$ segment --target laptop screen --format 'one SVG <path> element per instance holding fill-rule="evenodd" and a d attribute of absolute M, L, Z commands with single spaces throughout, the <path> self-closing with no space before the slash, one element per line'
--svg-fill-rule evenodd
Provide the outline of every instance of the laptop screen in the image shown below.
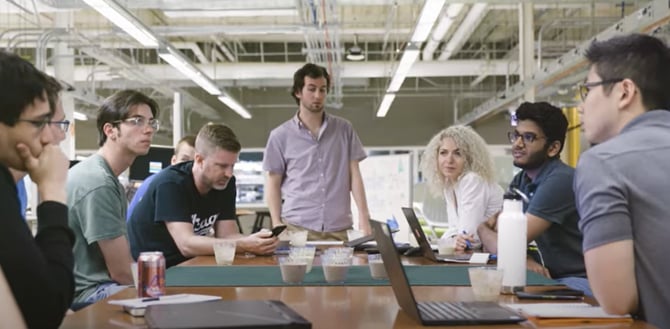
<path fill-rule="evenodd" d="M 421 323 L 421 321 L 415 298 L 398 254 L 388 225 L 374 220 L 370 221 L 378 248 L 382 257 L 394 294 L 400 307 L 413 318 Z"/>
<path fill-rule="evenodd" d="M 418 219 L 413 209 L 411 208 L 403 207 L 402 210 L 412 232 L 415 237 L 424 256 L 425 257 L 432 260 L 436 260 L 436 258 L 420 224 Z"/>

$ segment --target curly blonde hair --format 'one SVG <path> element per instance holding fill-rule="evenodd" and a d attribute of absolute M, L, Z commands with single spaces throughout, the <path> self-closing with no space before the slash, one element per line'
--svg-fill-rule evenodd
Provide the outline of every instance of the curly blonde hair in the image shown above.
<path fill-rule="evenodd" d="M 463 125 L 454 125 L 446 128 L 434 135 L 426 147 L 422 156 L 420 167 L 429 189 L 434 196 L 440 196 L 445 188 L 449 185 L 449 182 L 438 167 L 438 155 L 440 146 L 445 138 L 452 138 L 465 158 L 465 162 L 462 175 L 470 171 L 479 174 L 486 182 L 495 182 L 495 173 L 493 161 L 487 147 L 486 143 L 480 135 L 471 128 Z"/>

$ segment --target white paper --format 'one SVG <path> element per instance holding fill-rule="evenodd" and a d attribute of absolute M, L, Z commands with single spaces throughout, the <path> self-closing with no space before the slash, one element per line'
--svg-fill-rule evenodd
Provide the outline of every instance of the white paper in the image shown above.
<path fill-rule="evenodd" d="M 158 300 L 144 301 L 149 298 L 139 298 L 119 300 L 110 300 L 108 304 L 118 305 L 131 308 L 144 308 L 151 305 L 174 304 L 179 304 L 203 302 L 217 300 L 221 299 L 221 297 L 217 296 L 194 294 L 178 294 L 174 295 L 170 295 L 160 296 Z"/>
<path fill-rule="evenodd" d="M 344 242 L 342 241 L 333 241 L 325 240 L 321 240 L 319 241 L 308 241 L 307 240 L 306 245 L 317 246 L 340 246 L 344 244 Z"/>
<path fill-rule="evenodd" d="M 600 306 L 593 306 L 586 303 L 531 303 L 527 304 L 504 304 L 506 306 L 523 313 L 528 316 L 544 318 L 609 318 L 613 319 L 620 318 L 629 318 L 629 315 L 615 315 L 607 314 Z"/>
<path fill-rule="evenodd" d="M 489 260 L 489 253 L 473 253 L 469 261 L 469 263 L 474 264 L 487 264 Z"/>

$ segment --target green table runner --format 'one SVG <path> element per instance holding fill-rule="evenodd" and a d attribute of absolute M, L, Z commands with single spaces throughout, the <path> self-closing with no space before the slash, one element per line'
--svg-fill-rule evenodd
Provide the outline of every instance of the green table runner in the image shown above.
<path fill-rule="evenodd" d="M 234 287 L 247 286 L 288 286 L 282 280 L 279 266 L 177 266 L 166 270 L 166 286 L 189 286 L 193 287 L 202 286 L 230 286 Z M 404 268 L 411 285 L 422 286 L 470 286 L 467 266 L 405 266 Z M 378 286 L 389 285 L 389 280 L 376 280 L 371 278 L 368 266 L 350 266 L 347 277 L 345 284 L 325 282 L 322 266 L 314 266 L 311 272 L 306 274 L 302 286 Z M 544 277 L 534 272 L 527 271 L 527 285 L 559 285 L 556 281 Z"/>

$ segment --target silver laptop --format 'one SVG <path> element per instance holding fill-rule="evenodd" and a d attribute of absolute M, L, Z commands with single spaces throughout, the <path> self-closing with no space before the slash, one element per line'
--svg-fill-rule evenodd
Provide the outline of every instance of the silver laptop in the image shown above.
<path fill-rule="evenodd" d="M 464 263 L 469 263 L 471 256 L 470 254 L 463 254 L 441 255 L 435 253 L 427 239 L 424 232 L 414 211 L 412 208 L 403 207 L 402 209 L 410 228 L 418 243 L 424 257 L 430 260 L 437 262 Z"/>
<path fill-rule="evenodd" d="M 494 302 L 417 302 L 415 298 L 400 259 L 396 251 L 394 242 L 389 229 L 385 223 L 371 220 L 371 224 L 376 241 L 395 296 L 400 307 L 411 317 L 423 325 L 473 325 L 518 323 L 526 320 L 525 318 L 513 311 Z"/>

